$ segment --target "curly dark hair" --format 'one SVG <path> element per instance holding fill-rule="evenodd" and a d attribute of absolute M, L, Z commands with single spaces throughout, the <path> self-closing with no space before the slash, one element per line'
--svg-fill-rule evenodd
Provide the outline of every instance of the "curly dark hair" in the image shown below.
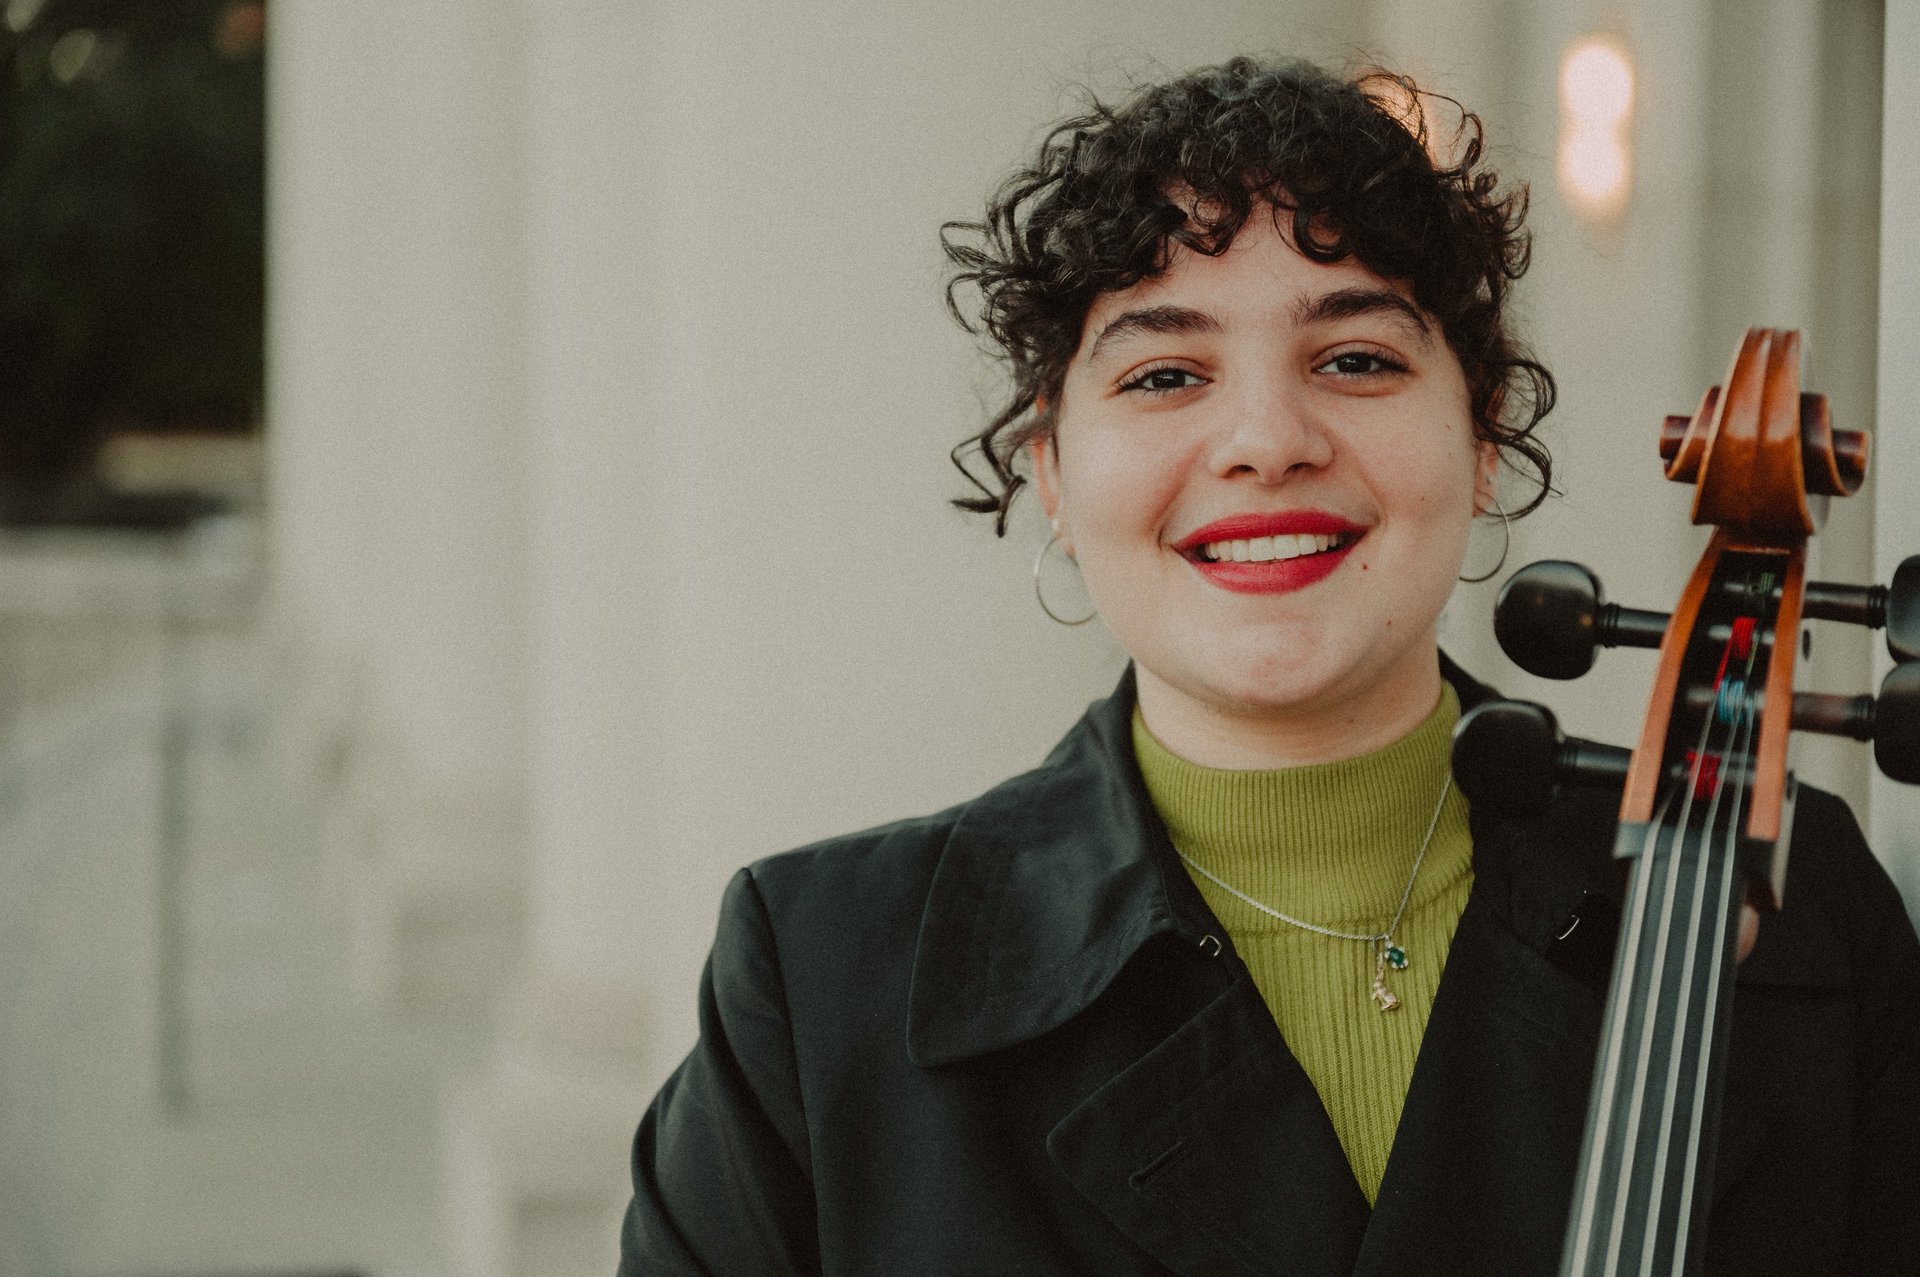
<path fill-rule="evenodd" d="M 953 500 L 961 509 L 994 515 L 996 533 L 1004 535 L 1011 502 L 1026 480 L 1013 466 L 1025 443 L 1052 435 L 1064 377 L 1094 298 L 1161 273 L 1177 245 L 1212 256 L 1223 253 L 1256 207 L 1289 213 L 1294 242 L 1309 259 L 1330 263 L 1350 258 L 1409 289 L 1416 304 L 1438 321 L 1465 374 L 1476 436 L 1497 446 L 1511 467 L 1535 476 L 1540 489 L 1515 515 L 1532 512 L 1551 490 L 1551 457 L 1532 432 L 1554 403 L 1555 381 L 1508 329 L 1504 310 L 1509 288 L 1530 264 L 1526 187 L 1501 190 L 1498 175 L 1484 166 L 1480 119 L 1451 99 L 1424 92 L 1408 78 L 1376 69 L 1345 79 L 1308 62 L 1267 63 L 1243 57 L 1141 91 L 1117 109 L 1099 103 L 1049 132 L 1032 164 L 1013 173 L 991 200 L 984 221 L 946 223 L 940 241 L 957 272 L 947 285 L 947 305 L 970 332 L 983 327 L 1011 368 L 1012 394 L 984 429 L 952 450 L 954 463 L 981 494 Z M 1434 156 L 1426 102 L 1442 103 L 1459 114 L 1447 161 Z M 979 327 L 962 312 L 958 295 L 968 285 L 979 291 Z M 977 453 L 989 471 L 984 477 L 969 463 Z"/>

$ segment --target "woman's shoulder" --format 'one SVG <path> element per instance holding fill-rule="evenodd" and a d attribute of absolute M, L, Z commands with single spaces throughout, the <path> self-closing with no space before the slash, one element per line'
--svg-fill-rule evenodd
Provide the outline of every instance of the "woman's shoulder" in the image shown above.
<path fill-rule="evenodd" d="M 822 1055 L 908 1024 L 909 1047 L 918 1062 L 955 1059 L 1027 1038 L 1068 1017 L 1103 987 L 1134 950 L 1160 932 L 1198 926 L 1168 889 L 1170 857 L 1132 760 L 1128 729 L 1131 703 L 1125 685 L 1115 697 L 1096 704 L 1040 766 L 946 810 L 826 840 L 755 862 L 738 873 L 729 891 L 714 955 L 717 984 L 742 970 L 758 981 L 755 997 L 777 985 L 798 1034 L 815 1040 Z"/>
<path fill-rule="evenodd" d="M 1906 904 L 1883 864 L 1870 848 L 1849 805 L 1835 793 L 1802 784 L 1795 801 L 1783 911 L 1767 921 L 1777 933 L 1799 940 L 1795 954 L 1811 976 L 1824 967 L 1829 978 L 1851 982 L 1850 975 L 1901 968 L 1920 975 L 1920 950 Z M 1776 966 L 1776 957 L 1757 948 L 1752 960 L 1764 963 L 1756 972 Z M 1817 951 L 1828 955 L 1826 964 L 1814 960 Z M 1769 926 L 1762 924 L 1763 947 Z"/>
<path fill-rule="evenodd" d="M 930 814 L 900 819 L 850 833 L 835 836 L 755 860 L 740 870 L 738 877 L 750 882 L 770 914 L 782 918 L 794 913 L 813 918 L 844 911 L 868 914 L 911 908 L 923 897 L 951 833 L 976 798 Z"/>
<path fill-rule="evenodd" d="M 1024 916 L 1034 877 L 1055 873 L 1066 896 L 1076 894 L 1066 865 L 1032 868 L 1055 850 L 1035 813 L 1057 809 L 1079 783 L 1053 761 L 947 809 L 820 841 L 755 861 L 738 871 L 727 890 L 711 957 L 710 975 L 719 1007 L 778 1007 L 782 1029 L 807 1059 L 817 1061 L 880 1053 L 890 1059 L 908 1048 L 910 1022 L 942 1019 L 956 1003 L 992 984 L 994 939 Z"/>
<path fill-rule="evenodd" d="M 729 910 L 741 907 L 740 895 L 748 893 L 772 937 L 785 943 L 803 943 L 811 952 L 826 948 L 904 947 L 909 956 L 932 898 L 953 892 L 956 878 L 995 878 L 993 864 L 1030 840 L 1032 821 L 1024 814 L 1049 791 L 1057 797 L 1064 779 L 1047 765 L 1011 778 L 973 798 L 944 809 L 829 838 L 756 860 L 739 870 L 729 893 Z"/>
<path fill-rule="evenodd" d="M 1871 1015 L 1878 1015 L 1893 1002 L 1911 1002 L 1907 992 L 1920 977 L 1920 946 L 1906 904 L 1883 864 L 1870 848 L 1850 807 L 1839 795 L 1802 784 L 1795 799 L 1782 908 L 1763 916 L 1755 949 L 1740 966 L 1739 983 L 1752 994 L 1768 988 L 1788 997 L 1841 997 Z M 1920 1004 L 1894 1018 L 1912 1022 L 1907 1031 L 1920 1034 Z"/>

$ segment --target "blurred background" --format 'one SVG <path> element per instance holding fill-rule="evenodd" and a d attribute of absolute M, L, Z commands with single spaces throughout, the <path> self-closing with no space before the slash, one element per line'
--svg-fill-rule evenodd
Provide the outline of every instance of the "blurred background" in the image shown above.
<path fill-rule="evenodd" d="M 1546 430 L 1567 495 L 1515 529 L 1509 568 L 1541 556 L 1584 559 L 1624 604 L 1667 607 L 1704 539 L 1654 457 L 1661 417 L 1691 411 L 1750 323 L 1807 330 L 1806 385 L 1830 395 L 1838 425 L 1878 429 L 1876 475 L 1816 540 L 1818 576 L 1881 582 L 1920 541 L 1920 305 L 1920 7 L 1909 0 L 1341 0 L 875 3 L 870 0 L 414 0 L 3 0 L 0 78 L 0 1273 L 10 1277 L 211 1276 L 517 1277 L 611 1271 L 632 1124 L 693 1037 L 694 991 L 721 888 L 737 865 L 802 842 L 960 801 L 1036 761 L 1124 665 L 1100 627 L 1057 629 L 1035 607 L 1028 567 L 1043 533 L 1029 505 L 1004 541 L 944 504 L 962 489 L 945 451 L 980 425 L 997 373 L 942 309 L 938 224 L 979 214 L 987 191 L 1089 87 L 1107 93 L 1246 50 L 1407 70 L 1483 114 L 1501 171 L 1532 184 L 1537 253 L 1518 310 L 1563 394 Z M 1653 656 L 1610 652 L 1582 683 L 1540 685 L 1499 656 L 1488 620 L 1496 582 L 1458 592 L 1443 640 L 1480 677 L 1556 705 L 1570 730 L 1620 742 L 1635 736 Z M 1862 750 L 1804 746 L 1801 773 L 1849 796 L 1910 902 L 1920 905 L 1920 805 L 1876 779 Z M 1870 636 L 1825 626 L 1808 677 L 1831 690 L 1866 691 L 1884 662 Z"/>

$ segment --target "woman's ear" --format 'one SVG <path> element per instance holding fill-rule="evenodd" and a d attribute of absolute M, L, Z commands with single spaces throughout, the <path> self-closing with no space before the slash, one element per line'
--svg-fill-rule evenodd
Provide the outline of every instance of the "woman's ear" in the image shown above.
<path fill-rule="evenodd" d="M 1476 443 L 1476 477 L 1474 501 L 1474 511 L 1477 516 L 1496 510 L 1499 448 L 1490 441 L 1481 440 Z"/>
<path fill-rule="evenodd" d="M 1051 529 L 1060 542 L 1063 550 L 1070 555 L 1073 551 L 1071 539 L 1068 533 L 1058 465 L 1057 448 L 1052 436 L 1041 436 L 1028 443 L 1027 450 L 1035 484 Z"/>

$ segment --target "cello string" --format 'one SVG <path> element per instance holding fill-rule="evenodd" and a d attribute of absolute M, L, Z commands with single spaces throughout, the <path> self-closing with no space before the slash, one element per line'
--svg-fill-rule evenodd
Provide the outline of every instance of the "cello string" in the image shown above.
<path fill-rule="evenodd" d="M 1733 912 L 1732 898 L 1738 847 L 1738 818 L 1728 830 L 1716 906 L 1720 922 L 1712 956 L 1706 1006 L 1702 1018 L 1702 1057 L 1696 1070 L 1681 1194 L 1681 1206 L 1676 1237 L 1673 1277 L 1683 1277 L 1692 1220 L 1692 1201 L 1696 1188 L 1704 1135 L 1708 1085 L 1712 1067 L 1711 1051 L 1714 1036 L 1710 1030 L 1718 1015 L 1727 937 Z M 1755 698 L 1752 692 L 1751 669 L 1759 643 L 1749 652 L 1749 675 L 1744 684 L 1748 690 L 1743 707 L 1749 739 L 1753 730 Z M 1734 810 L 1737 814 L 1745 807 L 1749 778 L 1745 773 L 1735 778 Z"/>
<path fill-rule="evenodd" d="M 1665 1184 L 1682 1075 L 1694 1071 L 1687 1088 L 1690 1100 L 1696 1097 L 1708 1062 L 1703 1051 L 1699 1058 L 1689 1057 L 1690 1040 L 1694 1039 L 1703 1020 L 1696 1020 L 1693 1005 L 1699 972 L 1696 970 L 1711 878 L 1717 873 L 1719 879 L 1712 961 L 1717 964 L 1724 951 L 1725 929 L 1723 906 L 1734 861 L 1745 781 L 1725 777 L 1716 785 L 1697 845 L 1694 890 L 1684 951 L 1685 956 L 1673 1006 L 1674 1015 L 1653 1173 L 1648 1181 L 1648 1223 L 1640 1272 L 1653 1272 L 1665 1202 L 1653 1197 Z M 1743 757 L 1752 735 L 1752 695 L 1743 693 L 1733 723 L 1729 725 L 1726 758 Z M 1677 1214 L 1675 1238 L 1684 1240 L 1691 1204 L 1692 1164 L 1683 1169 L 1682 1188 L 1675 1199 Z M 1704 1016 L 1710 1017 L 1718 997 L 1717 965 L 1709 967 Z M 1718 869 L 1713 851 L 1716 832 L 1724 827 L 1729 846 L 1719 856 Z M 1697 1108 L 1689 1112 L 1689 1127 L 1699 1120 Z M 1723 802 L 1729 788 L 1736 788 L 1732 803 Z M 1704 1039 L 1690 1042 L 1696 1046 L 1708 1045 Z"/>
<path fill-rule="evenodd" d="M 1652 1081 L 1658 1070 L 1655 1049 L 1668 982 L 1668 959 L 1677 890 L 1681 880 L 1693 798 L 1698 794 L 1691 785 L 1677 820 L 1667 832 L 1658 862 L 1646 868 L 1650 876 L 1657 872 L 1662 882 L 1657 905 L 1649 923 L 1651 932 L 1646 973 L 1635 998 L 1641 1009 L 1631 1083 L 1622 1117 L 1620 1155 L 1614 1206 L 1608 1240 L 1606 1274 L 1616 1273 L 1630 1247 L 1626 1224 L 1635 1205 L 1634 1172 Z"/>
<path fill-rule="evenodd" d="M 1728 935 L 1734 926 L 1733 889 L 1736 880 L 1738 821 L 1729 827 L 1718 870 L 1714 906 L 1719 923 L 1713 934 L 1704 1005 L 1696 1030 L 1700 1033 L 1697 1058 L 1692 1061 L 1692 1094 L 1687 1115 L 1686 1148 L 1676 1200 L 1672 1277 L 1684 1277 L 1694 1210 L 1694 1198 L 1698 1188 L 1708 1100 L 1708 1089 L 1714 1063 L 1712 1029 L 1717 1015 L 1723 983 Z"/>
<path fill-rule="evenodd" d="M 1642 996 L 1633 1000 L 1642 1008 L 1633 1074 L 1620 1133 L 1618 1165 L 1611 1197 L 1611 1220 L 1603 1256 L 1602 1273 L 1609 1277 L 1617 1273 L 1622 1256 L 1627 1205 L 1631 1196 L 1632 1171 L 1647 1093 L 1653 1042 L 1657 1025 L 1656 1000 L 1664 985 L 1667 936 L 1671 929 L 1673 897 L 1678 883 L 1680 854 L 1699 790 L 1714 725 L 1714 714 L 1704 716 L 1677 815 L 1670 826 L 1671 834 L 1657 866 L 1645 863 L 1635 866 L 1635 875 L 1649 877 L 1657 871 L 1665 874 L 1660 913 L 1653 921 L 1657 932 Z M 1609 1128 L 1621 1115 L 1609 1112 Z M 1667 827 L 1656 827 L 1655 839 Z"/>
<path fill-rule="evenodd" d="M 1714 865 L 1713 843 L 1723 818 L 1730 834 L 1737 834 L 1743 785 L 1731 806 L 1723 802 L 1731 785 L 1723 770 L 1714 783 L 1697 848 L 1681 969 L 1671 1007 L 1673 1015 L 1652 1175 L 1646 1181 L 1648 1221 L 1642 1252 L 1640 1272 L 1652 1272 L 1659 1237 L 1663 1202 L 1655 1199 L 1664 1185 L 1682 1076 L 1693 1063 L 1687 1056 L 1689 1038 L 1696 1027 L 1693 1010 L 1703 915 Z M 1744 668 L 1734 671 L 1741 693 L 1728 718 L 1720 752 L 1723 761 L 1744 757 L 1752 736 L 1752 673 L 1760 644 L 1749 642 Z M 1721 718 L 1717 704 L 1708 711 L 1708 725 Z M 1715 698 L 1726 695 L 1724 671 Z M 1716 922 L 1724 938 L 1724 918 Z M 1709 999 L 1717 992 L 1710 984 Z"/>
<path fill-rule="evenodd" d="M 1616 994 L 1633 992 L 1643 978 L 1650 992 L 1639 999 L 1616 997 L 1609 1002 L 1603 1065 L 1595 1097 L 1588 1152 L 1580 1167 L 1580 1190 L 1568 1252 L 1569 1271 L 1580 1271 L 1588 1261 L 1601 1193 L 1611 1163 L 1606 1142 L 1610 1132 L 1622 1148 L 1604 1271 L 1615 1272 L 1620 1262 L 1621 1212 L 1648 1101 L 1656 1077 L 1665 1077 L 1657 1162 L 1663 1169 L 1669 1156 L 1679 1076 L 1688 1068 L 1687 1033 L 1701 975 L 1696 971 L 1706 875 L 1716 828 L 1725 828 L 1729 847 L 1734 846 L 1748 778 L 1737 778 L 1727 822 L 1718 819 L 1728 793 L 1715 777 L 1708 782 L 1711 793 L 1704 837 L 1689 848 L 1686 837 L 1707 767 L 1727 757 L 1737 757 L 1750 739 L 1755 719 L 1751 675 L 1763 644 L 1748 644 L 1738 695 L 1727 714 L 1704 713 L 1676 819 L 1669 819 L 1674 798 L 1671 786 L 1638 855 L 1621 969 L 1614 982 Z M 1691 850 L 1702 858 L 1689 899 L 1686 956 L 1676 994 L 1666 990 L 1681 856 Z M 1658 1019 L 1648 1020 L 1645 1008 L 1658 1012 L 1661 998 L 1673 1000 L 1678 1026 L 1673 1036 L 1681 1046 L 1663 1066 L 1678 1073 L 1657 1074 L 1650 1069 L 1651 1037 Z M 1655 923 L 1659 943 L 1649 950 L 1643 928 L 1651 919 L 1648 904 L 1654 890 L 1653 872 L 1647 869 L 1665 831 L 1675 831 L 1669 838 L 1661 913 Z M 1628 1107 L 1631 1122 L 1619 1127 L 1625 1045 L 1637 1035 L 1642 1045 Z M 1729 914 L 1732 861 L 1724 861 L 1717 911 Z M 1689 1105 L 1689 1148 L 1697 1150 L 1701 1137 L 1691 1129 L 1704 1121 L 1704 1104 Z M 1721 918 L 1713 935 L 1714 959 L 1723 964 L 1727 919 Z M 1738 747 L 1717 756 L 1706 747 L 1714 741 L 1716 725 L 1725 727 L 1726 745 Z M 1704 1001 L 1710 1015 L 1718 1004 L 1719 988 L 1710 978 Z M 1703 1093 L 1708 1074 L 1696 1071 L 1691 1093 Z M 1622 1006 L 1630 1001 L 1642 1009 L 1639 1023 Z M 1684 1180 L 1691 1184 L 1697 1160 L 1689 1162 Z M 1654 970 L 1648 979 L 1638 970 L 1642 960 Z M 1725 651 L 1717 675 L 1726 672 Z"/>
<path fill-rule="evenodd" d="M 1653 1047 L 1662 999 L 1667 998 L 1667 962 L 1684 850 L 1702 777 L 1709 762 L 1717 714 L 1704 714 L 1678 816 L 1669 823 L 1670 798 L 1650 832 L 1633 875 L 1636 884 L 1630 924 L 1631 943 L 1622 950 L 1628 957 L 1615 984 L 1616 992 L 1641 994 L 1628 1000 L 1638 1009 L 1639 1044 L 1624 1116 L 1619 1112 L 1620 1072 L 1627 1039 L 1634 1036 L 1634 1011 L 1608 1017 L 1607 1064 L 1596 1099 L 1590 1155 L 1581 1169 L 1581 1205 L 1568 1261 L 1578 1270 L 1591 1244 L 1600 1189 L 1592 1180 L 1606 1176 L 1609 1132 L 1618 1155 L 1607 1242 L 1601 1260 L 1603 1273 L 1614 1273 L 1621 1262 L 1630 1184 L 1650 1089 L 1654 1083 Z M 1650 867 L 1662 833 L 1671 830 L 1666 851 L 1659 856 L 1665 881 L 1658 919 L 1648 919 L 1654 869 Z M 1637 966 L 1646 942 L 1642 927 L 1652 920 L 1656 933 L 1648 962 L 1652 974 L 1643 977 Z M 1684 1018 L 1692 982 L 1683 979 L 1675 1012 Z M 1716 783 L 1707 819 L 1711 829 L 1721 790 Z M 1757 649 L 1750 645 L 1747 655 L 1750 670 Z M 1727 724 L 1729 739 L 1739 731 L 1737 723 Z M 1699 892 L 1695 890 L 1691 912 L 1697 912 Z M 1662 1066 L 1670 1071 L 1675 1063 L 1669 1059 Z M 1724 652 L 1719 672 L 1726 670 Z"/>
<path fill-rule="evenodd" d="M 1567 1267 L 1570 1272 L 1585 1272 L 1600 1209 L 1600 1192 L 1605 1183 L 1605 1156 L 1611 1129 L 1630 1012 L 1631 999 L 1610 995 L 1603 1033 L 1604 1058 L 1589 1126 L 1586 1152 L 1579 1174 L 1579 1207 Z M 1643 870 L 1650 861 L 1675 796 L 1670 788 L 1649 825 L 1630 874 L 1632 897 L 1627 906 L 1627 933 L 1620 950 L 1620 969 L 1615 973 L 1613 993 L 1632 987 L 1639 954 L 1639 939 L 1645 916 L 1645 900 L 1650 891 L 1650 875 Z"/>

